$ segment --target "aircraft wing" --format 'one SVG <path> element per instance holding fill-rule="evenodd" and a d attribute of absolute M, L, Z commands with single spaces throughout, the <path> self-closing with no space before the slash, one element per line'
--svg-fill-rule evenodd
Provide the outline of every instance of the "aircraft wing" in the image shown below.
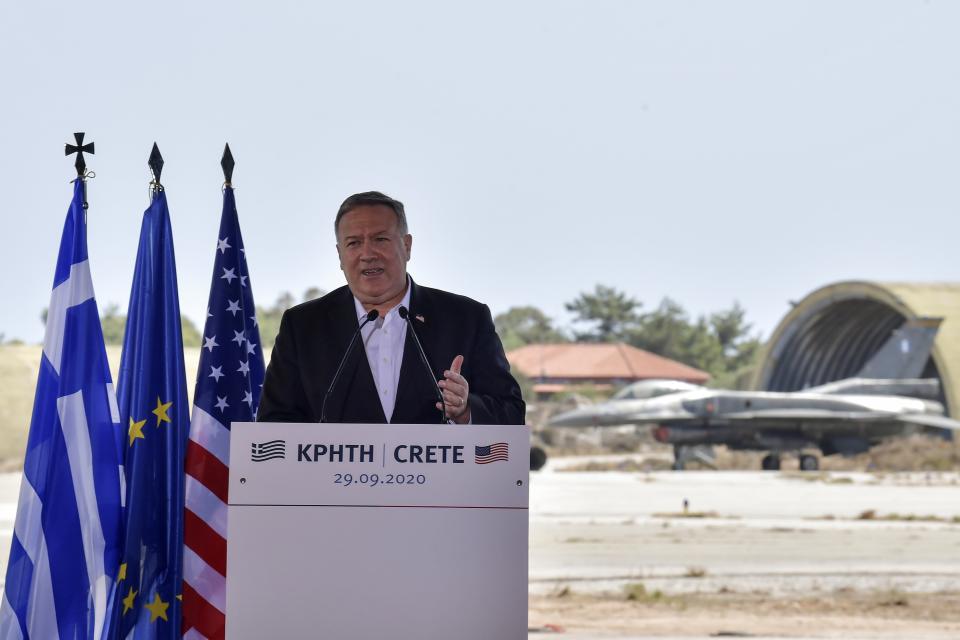
<path fill-rule="evenodd" d="M 882 412 L 860 411 L 840 411 L 824 409 L 806 408 L 782 408 L 751 411 L 720 413 L 711 418 L 711 422 L 729 421 L 734 422 L 788 422 L 792 423 L 801 422 L 839 421 L 848 422 L 867 422 L 886 421 L 900 419 L 901 415 Z"/>
<path fill-rule="evenodd" d="M 722 413 L 711 416 L 707 421 L 693 421 L 688 417 L 679 416 L 671 417 L 665 416 L 658 420 L 659 424 L 677 426 L 708 423 L 716 427 L 751 428 L 774 430 L 790 430 L 798 428 L 809 433 L 834 433 L 848 431 L 858 425 L 881 424 L 902 424 L 943 429 L 960 432 L 960 421 L 940 415 L 917 413 L 896 413 L 873 411 L 843 411 L 803 408 L 782 408 L 774 409 Z"/>
<path fill-rule="evenodd" d="M 921 414 L 900 415 L 898 419 L 907 423 L 930 427 L 933 427 L 955 431 L 960 431 L 960 421 L 944 416 Z"/>

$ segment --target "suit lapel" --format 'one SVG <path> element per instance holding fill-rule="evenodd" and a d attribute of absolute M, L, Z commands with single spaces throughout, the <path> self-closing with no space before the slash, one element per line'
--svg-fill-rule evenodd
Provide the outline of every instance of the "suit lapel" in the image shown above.
<path fill-rule="evenodd" d="M 414 421 L 422 414 L 424 403 L 429 403 L 436 393 L 435 389 L 421 360 L 410 328 L 407 329 L 395 409 L 391 421 L 399 423 Z M 411 327 L 416 330 L 432 370 L 434 376 L 443 369 L 437 369 L 438 363 L 434 361 L 434 344 L 436 336 L 429 323 L 432 310 L 429 298 L 411 279 L 411 296 L 409 314 Z"/>

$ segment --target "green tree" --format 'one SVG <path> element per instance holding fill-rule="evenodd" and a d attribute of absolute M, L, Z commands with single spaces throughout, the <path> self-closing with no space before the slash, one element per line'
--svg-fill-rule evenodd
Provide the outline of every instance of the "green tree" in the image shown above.
<path fill-rule="evenodd" d="M 638 311 L 641 306 L 639 302 L 618 291 L 614 288 L 598 284 L 593 293 L 582 293 L 574 300 L 566 304 L 565 308 L 575 314 L 574 322 L 591 324 L 591 329 L 585 332 L 575 332 L 576 339 L 580 341 L 593 342 L 606 342 L 623 340 L 639 320 Z"/>
<path fill-rule="evenodd" d="M 127 317 L 119 313 L 119 305 L 110 302 L 105 308 L 101 316 L 101 324 L 104 336 L 104 340 L 107 345 L 122 345 L 125 332 Z M 181 314 L 181 332 L 184 347 L 199 347 L 202 342 L 200 333 L 192 321 L 186 316 Z"/>
<path fill-rule="evenodd" d="M 531 306 L 512 307 L 494 318 L 496 329 L 507 352 L 528 344 L 568 342 L 568 338 L 559 330 L 553 326 L 553 321 L 538 308 Z"/>
<path fill-rule="evenodd" d="M 710 323 L 723 351 L 728 371 L 735 371 L 752 364 L 755 360 L 762 345 L 760 337 L 752 334 L 752 325 L 746 322 L 746 312 L 736 300 L 730 309 L 711 314 Z"/>
<path fill-rule="evenodd" d="M 283 313 L 297 303 L 296 299 L 292 293 L 285 291 L 280 293 L 272 306 L 256 306 L 256 313 L 260 337 L 265 355 L 273 347 L 280 325 Z M 313 286 L 306 289 L 303 295 L 303 303 L 322 297 L 326 292 L 321 288 Z"/>
<path fill-rule="evenodd" d="M 126 320 L 126 316 L 119 313 L 119 306 L 115 303 L 108 303 L 101 315 L 101 322 L 105 343 L 109 345 L 122 345 L 125 331 Z"/>
<path fill-rule="evenodd" d="M 257 306 L 256 310 L 259 332 L 264 353 L 267 353 L 272 348 L 279 330 L 281 320 L 284 312 L 295 304 L 295 300 L 292 294 L 288 292 L 282 292 L 272 306 L 268 307 Z"/>
<path fill-rule="evenodd" d="M 294 297 L 290 292 L 284 291 L 278 297 L 273 307 L 274 310 L 281 313 L 295 305 L 296 301 Z"/>
<path fill-rule="evenodd" d="M 720 343 L 713 331 L 707 318 L 701 316 L 689 324 L 682 348 L 680 361 L 707 372 L 714 378 L 726 371 L 727 366 Z"/>
<path fill-rule="evenodd" d="M 202 343 L 202 337 L 200 332 L 192 321 L 186 316 L 181 314 L 181 328 L 183 344 L 184 347 L 199 347 Z"/>
<path fill-rule="evenodd" d="M 665 357 L 685 362 L 687 344 L 690 342 L 690 325 L 688 316 L 681 305 L 669 298 L 664 298 L 656 309 L 640 316 L 636 325 L 629 330 L 626 337 L 627 342 L 637 347 Z"/>
<path fill-rule="evenodd" d="M 303 302 L 307 302 L 322 297 L 326 292 L 322 289 L 316 286 L 312 286 L 307 289 L 304 293 L 303 298 Z"/>
<path fill-rule="evenodd" d="M 713 383 L 721 386 L 737 384 L 742 386 L 745 369 L 754 365 L 761 343 L 758 337 L 750 334 L 751 325 L 745 321 L 746 311 L 736 302 L 731 308 L 692 320 L 680 304 L 669 298 L 664 298 L 655 310 L 641 315 L 636 327 L 628 333 L 627 340 L 632 345 L 700 369 L 710 374 Z"/>

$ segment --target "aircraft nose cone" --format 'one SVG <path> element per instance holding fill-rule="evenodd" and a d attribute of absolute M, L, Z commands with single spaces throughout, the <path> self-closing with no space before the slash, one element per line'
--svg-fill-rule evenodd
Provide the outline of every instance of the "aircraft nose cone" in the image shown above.
<path fill-rule="evenodd" d="M 575 409 L 556 415 L 550 419 L 548 424 L 551 426 L 571 426 L 575 427 L 582 426 L 591 426 L 595 424 L 595 412 L 590 409 Z"/>

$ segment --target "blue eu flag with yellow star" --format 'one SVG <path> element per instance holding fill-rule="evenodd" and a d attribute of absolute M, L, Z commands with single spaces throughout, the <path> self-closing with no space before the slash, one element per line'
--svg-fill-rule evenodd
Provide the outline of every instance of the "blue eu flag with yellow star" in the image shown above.
<path fill-rule="evenodd" d="M 155 639 L 180 637 L 183 528 L 183 460 L 190 427 L 173 241 L 165 191 L 158 184 L 143 218 L 118 379 L 118 402 L 121 421 L 125 428 L 125 524 L 123 553 L 113 596 L 113 638 Z"/>

